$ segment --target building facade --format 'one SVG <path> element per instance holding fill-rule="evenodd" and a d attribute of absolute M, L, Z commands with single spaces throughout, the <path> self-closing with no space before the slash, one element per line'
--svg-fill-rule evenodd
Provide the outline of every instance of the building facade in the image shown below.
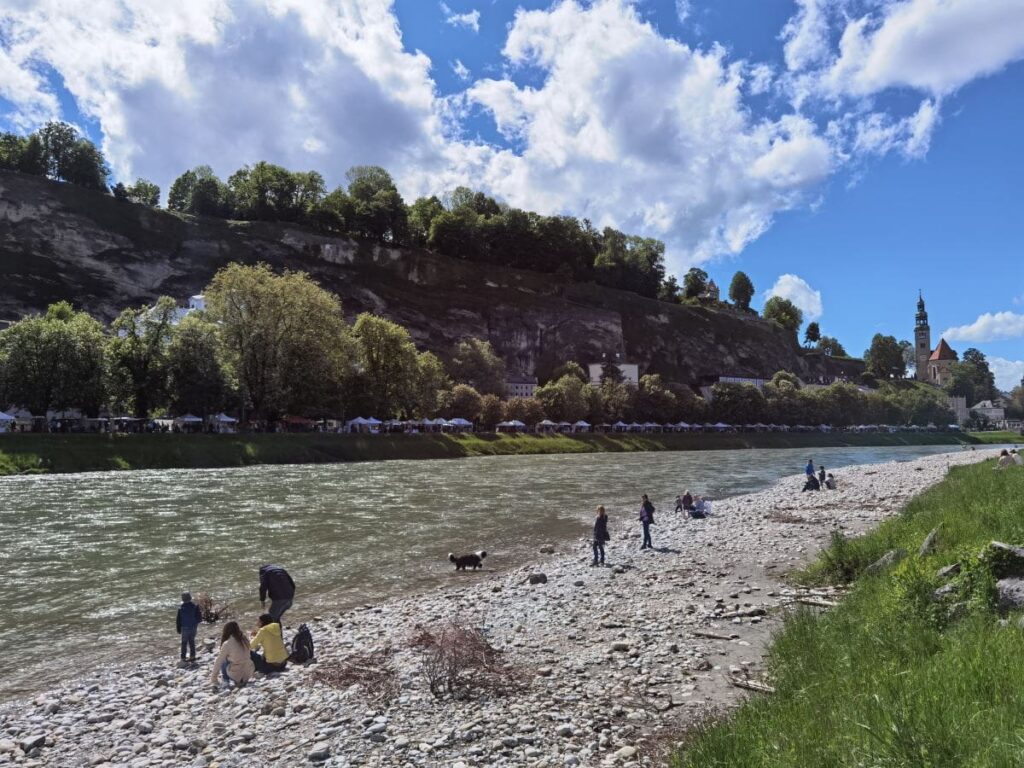
<path fill-rule="evenodd" d="M 536 391 L 538 385 L 538 381 L 536 377 L 522 376 L 513 375 L 508 378 L 506 382 L 506 397 L 522 397 L 526 398 L 533 397 Z"/>
<path fill-rule="evenodd" d="M 615 364 L 621 374 L 623 382 L 638 386 L 639 382 L 639 365 L 635 363 L 628 363 L 616 362 Z M 605 363 L 598 362 L 588 364 L 588 373 L 591 385 L 596 386 L 600 386 L 602 377 L 604 370 Z"/>
<path fill-rule="evenodd" d="M 914 345 L 915 379 L 941 387 L 949 383 L 952 377 L 952 364 L 958 361 L 957 353 L 942 338 L 934 349 L 931 348 L 929 321 L 923 296 L 919 293 L 915 323 Z"/>

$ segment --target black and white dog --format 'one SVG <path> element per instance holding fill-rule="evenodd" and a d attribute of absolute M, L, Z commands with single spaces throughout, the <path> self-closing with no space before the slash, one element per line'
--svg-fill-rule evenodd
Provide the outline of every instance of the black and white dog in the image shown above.
<path fill-rule="evenodd" d="M 448 559 L 455 564 L 457 570 L 465 570 L 468 568 L 477 569 L 482 567 L 484 559 L 487 553 L 483 550 L 475 553 L 459 556 L 449 553 Z"/>

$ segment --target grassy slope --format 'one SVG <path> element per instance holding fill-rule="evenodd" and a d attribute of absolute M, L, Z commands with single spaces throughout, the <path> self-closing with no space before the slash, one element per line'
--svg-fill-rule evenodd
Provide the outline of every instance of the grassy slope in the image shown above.
<path fill-rule="evenodd" d="M 225 467 L 255 464 L 320 463 L 372 460 L 454 458 L 471 456 L 669 450 L 811 447 L 846 445 L 956 444 L 956 434 L 857 435 L 792 434 L 770 433 L 763 434 L 569 435 L 545 436 L 521 435 L 391 435 L 387 436 L 291 435 L 147 435 L 125 436 L 80 435 L 0 435 L 0 475 L 24 471 L 71 472 L 119 469 Z"/>
<path fill-rule="evenodd" d="M 1024 443 L 1024 436 L 1016 432 L 1008 431 L 989 431 L 985 432 L 973 432 L 969 435 L 978 442 L 989 444 L 1017 444 Z"/>
<path fill-rule="evenodd" d="M 991 606 L 991 576 L 976 556 L 991 539 L 1024 544 L 1024 470 L 993 471 L 993 462 L 954 469 L 947 480 L 911 502 L 902 515 L 887 522 L 867 536 L 831 549 L 801 578 L 818 580 L 858 571 L 893 547 L 913 553 L 897 567 L 879 576 L 862 576 L 840 606 L 820 616 L 807 611 L 792 615 L 774 642 L 768 661 L 778 690 L 774 696 L 749 700 L 734 716 L 700 734 L 673 763 L 676 768 L 723 766 L 766 768 L 821 766 L 1007 766 L 1024 765 L 1024 634 L 1013 621 L 1003 628 Z M 960 561 L 971 576 L 960 578 L 970 612 L 961 620 L 950 624 L 947 609 L 930 600 L 931 592 L 941 584 L 936 569 Z M 916 554 L 921 542 L 933 528 L 939 528 L 938 550 L 923 559 Z"/>

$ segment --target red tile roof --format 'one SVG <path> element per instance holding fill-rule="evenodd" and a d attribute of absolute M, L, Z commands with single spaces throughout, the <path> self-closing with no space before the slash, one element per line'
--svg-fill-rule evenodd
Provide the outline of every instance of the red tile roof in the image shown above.
<path fill-rule="evenodd" d="M 929 358 L 930 361 L 947 360 L 957 360 L 958 358 L 957 353 L 946 343 L 944 339 L 940 339 L 940 342 Z"/>

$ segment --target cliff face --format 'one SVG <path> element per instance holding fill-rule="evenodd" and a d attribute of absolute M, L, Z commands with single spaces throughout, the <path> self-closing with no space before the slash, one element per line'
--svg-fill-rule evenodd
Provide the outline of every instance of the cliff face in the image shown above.
<path fill-rule="evenodd" d="M 467 335 L 489 339 L 515 372 L 543 374 L 564 360 L 593 361 L 604 352 L 617 352 L 672 381 L 696 383 L 721 375 L 765 376 L 784 368 L 805 377 L 859 373 L 861 365 L 804 353 L 785 330 L 750 315 L 669 304 L 590 284 L 567 284 L 554 276 L 464 262 L 424 251 L 387 248 L 321 235 L 290 225 L 185 218 L 66 185 L 0 170 L 0 320 L 13 320 L 63 298 L 103 319 L 110 320 L 124 307 L 145 303 L 165 294 L 183 300 L 200 291 L 219 268 L 233 261 L 304 270 L 341 298 L 347 316 L 370 310 L 406 325 L 420 345 L 440 352 Z"/>

